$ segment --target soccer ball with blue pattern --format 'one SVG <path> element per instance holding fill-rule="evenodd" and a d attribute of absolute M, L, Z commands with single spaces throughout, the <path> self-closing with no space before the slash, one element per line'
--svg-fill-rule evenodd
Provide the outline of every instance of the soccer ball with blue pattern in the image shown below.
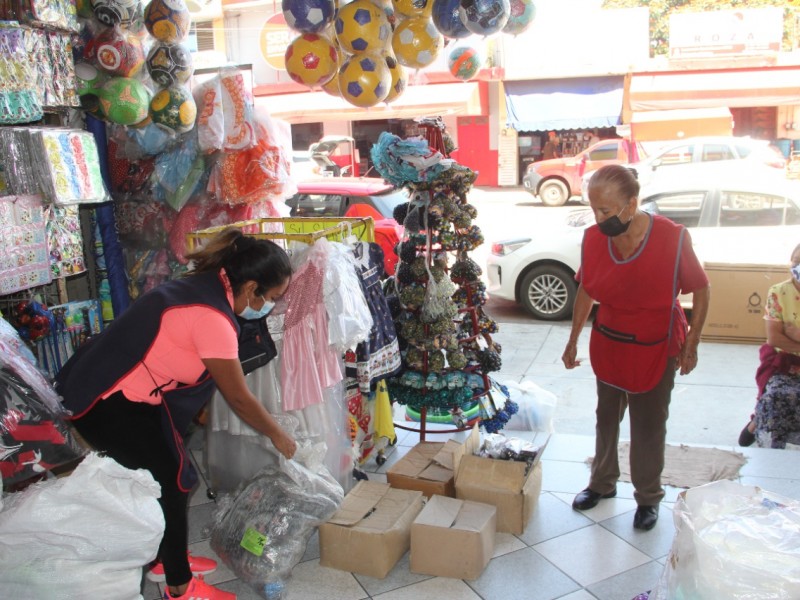
<path fill-rule="evenodd" d="M 511 8 L 509 0 L 460 0 L 459 14 L 463 23 L 469 31 L 476 35 L 487 36 L 494 34 L 502 30 L 509 20 Z"/>
<path fill-rule="evenodd" d="M 335 29 L 337 38 L 341 47 L 350 54 L 373 52 L 379 52 L 384 50 L 391 35 L 391 27 L 385 12 L 369 0 L 356 0 L 340 8 L 335 21 Z"/>
<path fill-rule="evenodd" d="M 367 53 L 355 55 L 346 60 L 340 69 L 338 77 L 340 91 L 343 98 L 353 105 L 364 108 L 372 107 L 383 101 L 388 96 L 392 83 L 392 76 L 385 59 L 380 53 Z"/>
<path fill-rule="evenodd" d="M 425 68 L 437 58 L 443 46 L 443 37 L 430 18 L 415 17 L 403 20 L 394 32 L 392 39 L 392 48 L 397 60 L 401 65 L 415 69 Z"/>
<path fill-rule="evenodd" d="M 333 21 L 335 10 L 334 0 L 282 0 L 282 13 L 289 27 L 303 33 L 321 33 L 327 25 Z"/>

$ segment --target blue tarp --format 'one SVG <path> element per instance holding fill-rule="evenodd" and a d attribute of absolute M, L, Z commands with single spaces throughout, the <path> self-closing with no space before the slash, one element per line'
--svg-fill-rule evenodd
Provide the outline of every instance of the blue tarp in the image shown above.
<path fill-rule="evenodd" d="M 619 124 L 622 109 L 624 80 L 624 76 L 598 77 L 525 81 L 506 81 L 505 86 L 508 126 L 518 131 L 538 131 L 613 127 Z"/>

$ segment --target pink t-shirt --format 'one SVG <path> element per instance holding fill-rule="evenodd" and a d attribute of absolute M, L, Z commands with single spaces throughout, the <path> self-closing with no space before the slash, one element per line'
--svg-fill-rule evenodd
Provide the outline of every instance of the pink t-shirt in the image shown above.
<path fill-rule="evenodd" d="M 153 391 L 158 387 L 165 391 L 176 387 L 180 383 L 195 383 L 206 369 L 201 359 L 238 359 L 238 342 L 236 332 L 229 319 L 217 310 L 205 306 L 171 307 L 164 313 L 159 331 L 143 362 L 139 364 L 116 385 L 107 396 L 121 390 L 128 400 L 157 404 L 161 403 L 161 395 Z"/>

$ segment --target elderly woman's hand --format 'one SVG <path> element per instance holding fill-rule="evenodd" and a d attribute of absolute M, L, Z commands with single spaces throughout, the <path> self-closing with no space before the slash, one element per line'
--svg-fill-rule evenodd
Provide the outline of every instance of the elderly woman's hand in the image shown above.
<path fill-rule="evenodd" d="M 577 343 L 569 341 L 571 342 L 568 342 L 562 355 L 562 361 L 567 369 L 572 369 L 581 365 L 581 361 L 577 359 Z"/>
<path fill-rule="evenodd" d="M 676 369 L 679 369 L 680 374 L 683 375 L 689 374 L 696 367 L 698 359 L 697 350 L 697 345 L 687 343 L 682 348 L 676 365 Z"/>

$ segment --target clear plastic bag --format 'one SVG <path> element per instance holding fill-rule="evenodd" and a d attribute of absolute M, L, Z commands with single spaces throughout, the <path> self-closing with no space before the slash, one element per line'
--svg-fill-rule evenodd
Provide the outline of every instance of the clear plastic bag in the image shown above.
<path fill-rule="evenodd" d="M 358 343 L 368 340 L 373 324 L 373 318 L 361 287 L 355 264 L 355 259 L 351 250 L 342 243 L 330 243 L 323 239 L 318 241 L 319 244 L 324 243 L 331 248 L 328 253 L 328 265 L 324 272 L 323 292 L 325 305 L 329 320 L 329 343 L 340 352 L 355 348 Z"/>
<path fill-rule="evenodd" d="M 545 390 L 530 380 L 520 382 L 506 381 L 502 383 L 508 390 L 510 399 L 518 405 L 519 409 L 517 413 L 512 416 L 506 425 L 506 430 L 527 431 L 537 431 L 553 433 L 553 419 L 557 403 L 557 397 L 551 392 Z"/>
<path fill-rule="evenodd" d="M 42 476 L 48 470 L 78 459 L 86 453 L 75 440 L 64 420 L 64 410 L 57 395 L 42 374 L 4 338 L 0 337 L 0 450 L 0 473 L 5 487 L 12 487 L 31 478 Z"/>
<path fill-rule="evenodd" d="M 722 480 L 687 490 L 680 494 L 673 510 L 676 533 L 666 566 L 656 588 L 650 593 L 649 600 L 676 600 L 724 598 L 730 600 L 796 600 L 800 595 L 800 502 L 750 486 L 745 486 L 729 480 Z"/>
<path fill-rule="evenodd" d="M 211 535 L 211 547 L 229 568 L 261 596 L 269 600 L 277 600 L 284 597 L 283 590 L 294 566 L 301 560 L 314 529 L 334 514 L 344 497 L 343 489 L 331 476 L 323 464 L 326 452 L 325 443 L 300 446 L 293 461 L 281 457 L 279 466 L 265 468 L 231 495 L 225 495 L 218 502 L 218 507 L 214 514 Z"/>

